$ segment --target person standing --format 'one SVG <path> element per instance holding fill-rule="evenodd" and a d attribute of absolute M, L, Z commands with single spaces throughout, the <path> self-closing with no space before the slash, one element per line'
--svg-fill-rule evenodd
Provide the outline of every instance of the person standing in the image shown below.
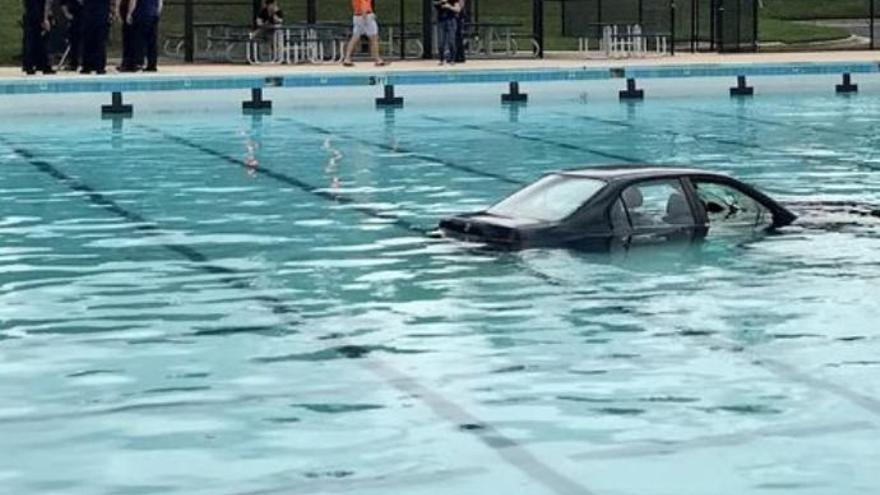
<path fill-rule="evenodd" d="M 465 28 L 465 24 L 469 15 L 467 8 L 467 0 L 459 0 L 460 4 L 460 11 L 456 19 L 457 23 L 456 40 L 455 39 L 456 52 L 455 63 L 462 63 L 466 62 L 464 36 Z"/>
<path fill-rule="evenodd" d="M 352 0 L 353 22 L 352 36 L 347 46 L 345 57 L 343 61 L 343 65 L 349 67 L 354 65 L 351 60 L 352 55 L 357 44 L 362 36 L 367 36 L 369 40 L 371 54 L 376 66 L 383 66 L 388 64 L 379 56 L 378 30 L 378 26 L 373 12 L 371 0 Z"/>
<path fill-rule="evenodd" d="M 83 52 L 81 74 L 87 74 L 93 72 L 100 74 L 106 74 L 106 46 L 110 20 L 111 0 L 84 0 L 82 13 L 83 33 Z"/>
<path fill-rule="evenodd" d="M 116 69 L 121 72 L 134 72 L 140 69 L 133 54 L 135 39 L 134 26 L 126 22 L 130 8 L 130 0 L 116 0 L 114 11 L 114 18 L 120 24 L 122 52 L 120 65 Z"/>
<path fill-rule="evenodd" d="M 459 24 L 458 19 L 461 13 L 461 9 L 462 5 L 459 0 L 441 0 L 437 7 L 437 17 L 439 28 L 439 51 L 440 65 L 449 64 L 454 64 L 456 60 L 457 46 L 456 42 L 457 38 L 457 32 Z"/>
<path fill-rule="evenodd" d="M 79 68 L 82 51 L 82 43 L 81 39 L 82 33 L 82 5 L 81 0 L 61 0 L 61 9 L 67 23 L 67 36 L 68 50 L 65 65 L 66 70 L 75 72 Z"/>
<path fill-rule="evenodd" d="M 128 11 L 125 21 L 126 25 L 132 26 L 132 37 L 134 41 L 131 53 L 133 58 L 133 67 L 137 70 L 144 62 L 146 57 L 145 71 L 153 72 L 157 71 L 157 34 L 159 19 L 163 5 L 162 0 L 130 0 Z"/>
<path fill-rule="evenodd" d="M 51 6 L 51 0 L 22 0 L 23 15 L 22 20 L 23 35 L 22 44 L 22 71 L 29 75 L 35 74 L 38 70 L 46 74 L 56 73 L 49 64 L 46 37 L 51 28 L 50 18 Z"/>

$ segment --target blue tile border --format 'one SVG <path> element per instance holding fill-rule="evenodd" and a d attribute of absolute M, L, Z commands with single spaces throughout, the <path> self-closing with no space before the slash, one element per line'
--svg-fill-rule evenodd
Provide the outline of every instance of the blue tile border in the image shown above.
<path fill-rule="evenodd" d="M 335 74 L 297 74 L 230 76 L 133 76 L 100 78 L 92 77 L 57 77 L 28 80 L 21 78 L 0 80 L 0 95 L 14 95 L 56 93 L 83 93 L 189 91 L 283 87 L 291 88 L 365 86 L 389 84 L 398 85 L 428 85 L 523 82 L 580 81 L 632 78 L 636 79 L 755 76 L 785 76 L 880 72 L 880 64 L 867 62 L 842 62 L 836 63 L 725 64 L 671 65 L 646 66 L 471 70 L 417 71 Z"/>

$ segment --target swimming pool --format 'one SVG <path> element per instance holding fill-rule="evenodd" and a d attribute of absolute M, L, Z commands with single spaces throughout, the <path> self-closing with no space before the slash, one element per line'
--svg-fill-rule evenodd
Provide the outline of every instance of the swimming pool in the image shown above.
<path fill-rule="evenodd" d="M 332 93 L 333 104 L 314 103 L 320 93 L 277 104 L 273 116 L 241 116 L 237 102 L 213 95 L 193 112 L 138 113 L 133 120 L 102 121 L 90 110 L 57 117 L 18 117 L 0 122 L 0 450 L 0 483 L 12 493 L 456 493 L 735 494 L 776 492 L 874 494 L 879 483 L 880 374 L 877 288 L 880 281 L 880 234 L 871 228 L 799 230 L 747 242 L 650 249 L 608 256 L 545 249 L 494 255 L 426 237 L 442 216 L 484 206 L 549 169 L 625 161 L 693 165 L 728 172 L 784 199 L 854 200 L 880 204 L 880 102 L 877 91 L 837 98 L 823 79 L 817 86 L 730 100 L 723 91 L 694 92 L 665 81 L 668 96 L 625 105 L 573 83 L 535 89 L 528 107 L 503 107 L 488 89 L 419 88 L 403 110 L 376 111 L 362 90 Z"/>

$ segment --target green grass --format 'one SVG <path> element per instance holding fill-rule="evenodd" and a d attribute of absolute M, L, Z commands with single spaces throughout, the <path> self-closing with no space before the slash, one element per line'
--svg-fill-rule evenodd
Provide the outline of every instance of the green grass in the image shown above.
<path fill-rule="evenodd" d="M 21 42 L 21 31 L 18 23 L 21 17 L 21 0 L 0 0 L 0 12 L 4 12 L 0 17 L 0 65 L 10 65 L 17 62 L 20 50 Z"/>
<path fill-rule="evenodd" d="M 759 28 L 759 40 L 762 42 L 781 42 L 789 44 L 825 41 L 840 39 L 848 37 L 849 33 L 843 29 L 821 26 L 817 26 L 766 17 L 760 19 Z"/>
<path fill-rule="evenodd" d="M 869 0 L 765 0 L 764 16 L 769 18 L 793 20 L 804 20 L 828 18 L 869 18 Z"/>

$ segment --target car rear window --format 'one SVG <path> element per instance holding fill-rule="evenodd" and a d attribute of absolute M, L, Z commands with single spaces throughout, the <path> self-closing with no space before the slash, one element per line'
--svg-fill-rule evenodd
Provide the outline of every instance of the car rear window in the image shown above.
<path fill-rule="evenodd" d="M 559 221 L 570 215 L 587 201 L 607 183 L 594 179 L 559 175 L 554 174 L 545 177 L 509 196 L 486 211 L 490 214 L 513 218 L 522 218 L 540 221 Z"/>

